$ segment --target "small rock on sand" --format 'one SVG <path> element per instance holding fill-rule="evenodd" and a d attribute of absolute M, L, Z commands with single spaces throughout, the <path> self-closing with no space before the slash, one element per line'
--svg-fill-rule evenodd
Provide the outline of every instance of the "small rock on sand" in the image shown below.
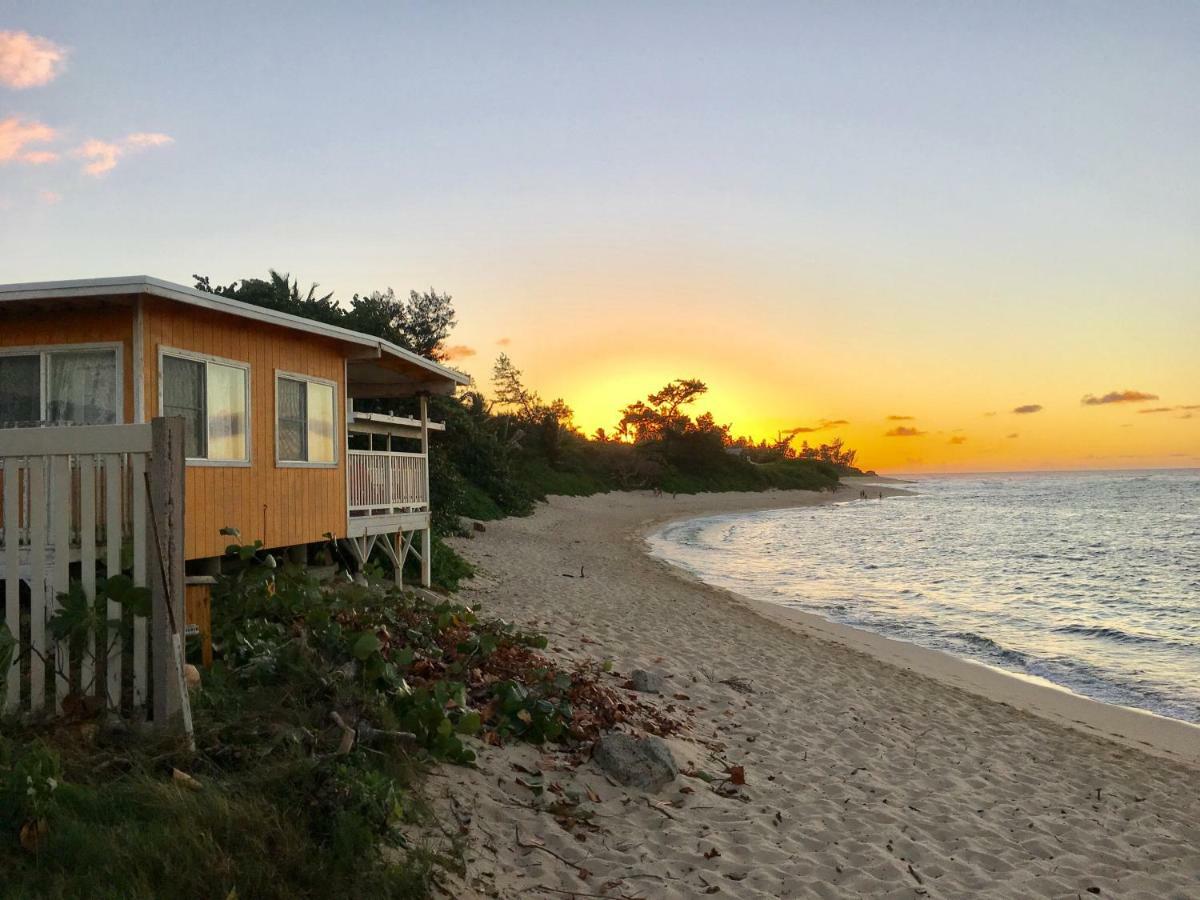
<path fill-rule="evenodd" d="M 661 693 L 664 686 L 664 677 L 661 673 L 639 669 L 632 671 L 631 678 L 633 689 L 640 692 L 657 694 Z"/>
<path fill-rule="evenodd" d="M 676 762 L 668 746 L 662 739 L 652 736 L 640 739 L 624 733 L 612 733 L 599 738 L 593 750 L 593 758 L 602 769 L 622 784 L 650 791 L 657 791 L 673 781 L 679 770 Z"/>

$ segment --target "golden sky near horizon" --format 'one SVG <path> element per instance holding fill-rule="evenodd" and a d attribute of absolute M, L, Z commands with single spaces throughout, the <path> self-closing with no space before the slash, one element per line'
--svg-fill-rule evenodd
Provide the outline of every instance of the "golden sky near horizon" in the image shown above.
<path fill-rule="evenodd" d="M 1068 282 L 1006 298 L 1001 291 L 986 305 L 954 302 L 955 277 L 940 286 L 927 282 L 919 305 L 902 285 L 871 284 L 865 275 L 858 285 L 805 283 L 805 278 L 777 284 L 719 277 L 710 268 L 700 280 L 626 277 L 612 299 L 602 281 L 583 298 L 576 286 L 568 303 L 564 284 L 552 278 L 531 282 L 517 314 L 495 322 L 469 305 L 455 341 L 475 352 L 455 361 L 486 386 L 495 354 L 506 351 L 544 398 L 562 396 L 575 409 L 577 425 L 589 433 L 599 426 L 611 430 L 622 406 L 679 377 L 701 377 L 711 388 L 693 411 L 709 410 L 736 433 L 770 438 L 782 431 L 812 427 L 795 439 L 819 443 L 839 436 L 858 451 L 863 466 L 894 472 L 1200 466 L 1200 315 L 1184 302 L 1173 316 L 1145 317 L 1122 311 L 1119 283 L 1089 295 L 1090 317 L 1078 315 L 1079 303 L 1054 298 L 1057 291 L 1086 289 Z M 1158 396 L 1153 400 L 1084 404 L 1083 397 L 1129 392 Z"/>

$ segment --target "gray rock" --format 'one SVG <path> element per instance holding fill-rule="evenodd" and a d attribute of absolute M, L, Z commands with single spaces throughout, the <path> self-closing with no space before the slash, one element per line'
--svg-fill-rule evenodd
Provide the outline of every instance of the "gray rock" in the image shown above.
<path fill-rule="evenodd" d="M 622 784 L 653 792 L 658 791 L 673 781 L 678 772 L 678 766 L 668 746 L 662 739 L 652 736 L 641 739 L 622 733 L 611 733 L 599 738 L 593 749 L 593 758 L 602 769 Z"/>
<path fill-rule="evenodd" d="M 664 677 L 661 673 L 639 669 L 632 672 L 631 679 L 634 691 L 657 694 L 662 692 L 664 685 Z"/>

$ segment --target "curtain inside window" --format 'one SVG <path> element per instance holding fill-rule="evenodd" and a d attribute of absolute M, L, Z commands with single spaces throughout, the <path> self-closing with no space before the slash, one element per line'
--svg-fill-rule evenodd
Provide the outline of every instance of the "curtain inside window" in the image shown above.
<path fill-rule="evenodd" d="M 204 458 L 207 454 L 206 425 L 204 413 L 205 399 L 205 367 L 203 362 L 164 355 L 162 363 L 162 377 L 163 415 L 168 416 L 182 416 L 185 421 L 185 457 L 190 458 Z"/>
<path fill-rule="evenodd" d="M 310 382 L 307 385 L 307 421 L 308 461 L 313 462 L 333 462 L 335 458 L 334 453 L 334 394 L 332 386 Z"/>
<path fill-rule="evenodd" d="M 83 351 L 58 351 L 48 354 L 48 391 L 47 418 L 53 422 L 84 425 L 99 424 L 112 424 L 116 423 L 117 369 L 115 352 L 111 350 L 87 350 Z"/>
<path fill-rule="evenodd" d="M 16 356 L 0 356 L 0 427 L 12 427 L 35 424 L 41 420 L 40 375 L 40 358 L 37 354 Z"/>
<path fill-rule="evenodd" d="M 214 460 L 244 460 L 247 456 L 247 426 L 246 371 L 242 368 L 214 363 L 208 363 L 207 371 L 208 458 Z"/>
<path fill-rule="evenodd" d="M 305 461 L 307 457 L 307 445 L 306 411 L 308 397 L 305 383 L 281 377 L 278 381 L 277 433 L 279 459 L 287 461 Z"/>

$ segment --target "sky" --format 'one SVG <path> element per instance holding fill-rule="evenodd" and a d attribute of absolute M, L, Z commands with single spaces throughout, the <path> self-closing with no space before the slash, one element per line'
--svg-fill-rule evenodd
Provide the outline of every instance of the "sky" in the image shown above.
<path fill-rule="evenodd" d="M 679 377 L 702 378 L 711 390 L 699 405 L 743 435 L 846 441 L 869 467 L 895 472 L 1200 466 L 1200 3 L 363 3 L 4 2 L 0 4 L 0 282 L 144 274 L 189 284 L 195 272 L 222 283 L 275 268 L 348 298 L 355 292 L 434 287 L 455 296 L 455 362 L 485 386 L 496 354 L 506 351 L 541 395 L 567 399 L 582 429 L 613 428 L 622 406 Z"/>

